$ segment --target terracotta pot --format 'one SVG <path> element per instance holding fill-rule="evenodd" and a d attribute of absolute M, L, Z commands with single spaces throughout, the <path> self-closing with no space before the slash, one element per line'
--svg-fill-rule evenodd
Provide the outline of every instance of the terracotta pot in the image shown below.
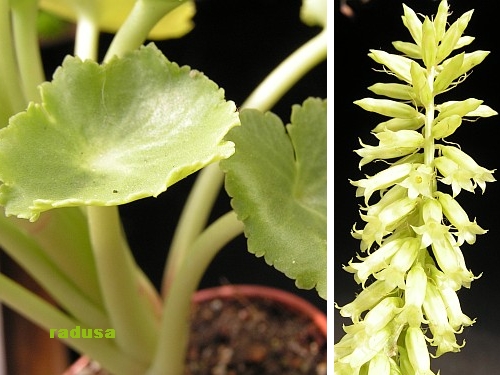
<path fill-rule="evenodd" d="M 250 300 L 254 298 L 268 300 L 273 300 L 298 314 L 306 316 L 319 330 L 326 340 L 327 334 L 327 319 L 325 314 L 311 303 L 300 297 L 291 293 L 275 288 L 257 285 L 229 285 L 225 286 L 215 287 L 197 291 L 193 297 L 193 303 L 201 303 L 216 299 L 246 298 Z M 108 373 L 101 370 L 97 364 L 85 356 L 81 356 L 63 375 L 108 375 Z"/>
<path fill-rule="evenodd" d="M 327 320 L 326 316 L 323 312 L 306 300 L 296 295 L 276 288 L 258 285 L 227 285 L 224 286 L 209 288 L 198 291 L 193 298 L 193 302 L 200 302 L 216 298 L 232 298 L 236 295 L 247 297 L 253 297 L 273 300 L 299 313 L 309 317 L 326 337 L 327 333 Z"/>

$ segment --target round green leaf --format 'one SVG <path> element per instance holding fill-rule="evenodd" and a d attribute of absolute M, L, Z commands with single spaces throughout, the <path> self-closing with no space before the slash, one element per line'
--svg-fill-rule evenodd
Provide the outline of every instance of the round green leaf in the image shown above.
<path fill-rule="evenodd" d="M 307 99 L 302 106 L 294 106 L 290 125 L 285 128 L 279 118 L 271 113 L 263 114 L 257 110 L 249 109 L 243 110 L 240 114 L 242 126 L 230 131 L 226 138 L 236 143 L 236 150 L 231 158 L 221 161 L 221 167 L 226 173 L 226 190 L 232 198 L 232 205 L 240 220 L 244 222 L 249 251 L 259 256 L 264 256 L 267 263 L 271 264 L 291 278 L 295 279 L 298 287 L 307 289 L 316 288 L 320 296 L 326 299 L 326 115 L 326 102 L 318 99 Z"/>
<path fill-rule="evenodd" d="M 55 207 L 83 205 L 118 205 L 149 196 L 157 196 L 169 186 L 210 163 L 230 156 L 234 151 L 234 144 L 222 139 L 229 129 L 239 123 L 234 103 L 225 101 L 223 90 L 201 73 L 168 61 L 153 44 L 119 58 L 115 58 L 105 65 L 68 56 L 54 75 L 53 82 L 41 84 L 42 104 L 30 104 L 27 111 L 12 117 L 9 126 L 0 131 L 0 180 L 4 183 L 0 188 L 0 203 L 5 206 L 6 214 L 35 220 L 41 212 Z"/>
<path fill-rule="evenodd" d="M 101 31 L 112 33 L 116 33 L 129 15 L 137 0 L 40 0 L 40 7 L 44 10 L 60 17 L 65 20 L 76 22 L 82 17 L 89 18 L 98 25 Z M 167 13 L 150 32 L 148 39 L 155 40 L 180 37 L 188 33 L 194 26 L 192 19 L 196 11 L 194 1 L 186 1 Z M 173 4 L 178 0 L 168 0 Z M 149 4 L 149 6 L 154 6 L 154 4 Z"/>

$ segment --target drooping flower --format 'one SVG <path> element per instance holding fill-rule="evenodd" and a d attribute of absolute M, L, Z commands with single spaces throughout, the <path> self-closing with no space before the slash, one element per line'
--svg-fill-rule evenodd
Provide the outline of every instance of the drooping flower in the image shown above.
<path fill-rule="evenodd" d="M 438 288 L 431 282 L 427 284 L 426 295 L 423 305 L 424 311 L 428 320 L 428 324 L 433 336 L 430 345 L 437 346 L 436 357 L 437 357 L 447 352 L 458 352 L 465 344 L 459 345 L 456 340 L 455 334 L 462 331 L 456 331 L 451 325 L 448 319 L 448 315 L 446 307 L 440 294 Z"/>
<path fill-rule="evenodd" d="M 371 216 L 360 214 L 360 217 L 367 223 L 362 231 L 357 232 L 361 235 L 361 241 L 367 245 L 362 246 L 368 248 L 375 242 L 381 246 L 383 238 L 398 226 L 401 221 L 405 219 L 410 212 L 414 209 L 417 204 L 417 201 L 408 197 L 405 197 L 391 203 L 385 207 L 376 215 Z"/>
<path fill-rule="evenodd" d="M 425 321 L 423 314 L 422 307 L 426 294 L 427 276 L 423 268 L 420 264 L 416 264 L 408 272 L 406 279 L 404 299 L 405 303 L 403 309 L 397 317 L 397 321 L 403 323 L 408 323 L 410 327 L 420 327 Z"/>
<path fill-rule="evenodd" d="M 374 307 L 367 313 L 363 321 L 366 333 L 369 335 L 373 334 L 382 329 L 398 314 L 401 306 L 402 306 L 402 302 L 401 298 L 397 297 L 387 297 L 382 300 Z"/>
<path fill-rule="evenodd" d="M 344 266 L 344 270 L 355 274 L 354 277 L 358 283 L 365 283 L 371 275 L 386 267 L 389 263 L 392 257 L 400 248 L 407 239 L 403 238 L 390 241 L 385 241 L 383 245 L 368 256 L 364 258 L 358 257 L 362 262 L 356 262 L 350 261 L 348 266 Z"/>
<path fill-rule="evenodd" d="M 474 159 L 458 148 L 453 146 L 440 146 L 440 150 L 444 156 L 455 162 L 459 167 L 470 173 L 471 177 L 477 185 L 479 185 L 482 191 L 484 192 L 486 185 L 484 183 L 496 181 L 492 174 L 495 170 L 488 170 L 478 165 L 474 160 Z"/>
<path fill-rule="evenodd" d="M 405 336 L 405 343 L 407 355 L 412 368 L 413 368 L 415 374 L 426 375 L 432 374 L 430 367 L 430 358 L 429 353 L 427 348 L 426 339 L 421 329 L 416 327 L 408 327 Z"/>
<path fill-rule="evenodd" d="M 460 192 L 462 188 L 463 189 L 470 192 L 474 192 L 475 184 L 472 183 L 473 176 L 470 171 L 460 168 L 459 165 L 450 159 L 443 156 L 437 157 L 434 161 L 435 166 L 444 177 L 440 179 L 441 182 L 448 185 L 451 185 L 453 194 L 453 196 L 457 196 Z"/>
<path fill-rule="evenodd" d="M 422 206 L 422 216 L 424 223 L 423 225 L 416 227 L 417 226 L 412 227 L 415 232 L 421 236 L 422 247 L 425 248 L 429 246 L 433 243 L 438 243 L 443 241 L 443 237 L 449 233 L 449 227 L 442 224 L 443 218 L 441 205 L 434 199 L 427 199 Z"/>
<path fill-rule="evenodd" d="M 409 163 L 404 163 L 406 164 L 394 165 L 368 178 L 356 181 L 351 181 L 351 184 L 358 187 L 356 191 L 356 196 L 365 196 L 365 204 L 368 205 L 368 202 L 373 193 L 378 190 L 382 190 L 392 186 L 406 178 L 412 169 L 412 165 Z"/>
<path fill-rule="evenodd" d="M 359 322 L 362 314 L 366 311 L 372 308 L 382 299 L 393 291 L 394 287 L 382 281 L 377 280 L 367 287 L 362 290 L 357 296 L 355 300 L 348 304 L 347 304 L 340 308 L 340 314 L 344 317 L 349 317 L 355 323 Z"/>
<path fill-rule="evenodd" d="M 374 134 L 379 141 L 379 146 L 373 146 L 367 145 L 360 141 L 363 148 L 354 151 L 362 158 L 359 164 L 360 169 L 364 165 L 374 160 L 381 159 L 390 159 L 404 156 L 412 153 L 419 149 L 423 144 L 423 136 L 419 133 L 413 130 L 406 130 L 392 131 L 388 129 L 387 130 Z"/>
<path fill-rule="evenodd" d="M 477 234 L 485 234 L 487 231 L 480 227 L 475 220 L 471 223 L 466 212 L 457 201 L 448 194 L 437 192 L 437 196 L 442 207 L 445 215 L 450 222 L 457 230 L 457 245 L 461 246 L 465 240 L 469 244 L 475 244 Z"/>
<path fill-rule="evenodd" d="M 405 278 L 406 274 L 413 264 L 418 255 L 420 248 L 420 239 L 413 237 L 412 238 L 408 238 L 404 241 L 399 249 L 393 256 L 389 266 L 374 275 L 377 280 L 385 282 L 388 286 L 402 288 L 400 289 L 405 289 Z"/>

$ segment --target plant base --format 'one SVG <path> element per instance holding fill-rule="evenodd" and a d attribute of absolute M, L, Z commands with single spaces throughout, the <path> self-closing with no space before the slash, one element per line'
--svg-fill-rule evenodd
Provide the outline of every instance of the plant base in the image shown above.
<path fill-rule="evenodd" d="M 311 304 L 292 294 L 272 288 L 250 285 L 213 287 L 197 292 L 194 298 L 195 302 L 192 313 L 192 328 L 187 358 L 185 375 L 255 375 L 259 374 L 274 375 L 326 375 L 326 316 Z M 83 357 L 73 365 L 79 372 L 67 372 L 63 375 L 110 375 L 100 369 L 98 365 Z"/>

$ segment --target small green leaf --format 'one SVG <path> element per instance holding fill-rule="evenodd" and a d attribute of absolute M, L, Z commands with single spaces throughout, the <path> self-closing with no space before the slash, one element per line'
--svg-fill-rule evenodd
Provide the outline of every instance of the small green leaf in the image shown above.
<path fill-rule="evenodd" d="M 0 131 L 0 180 L 4 182 L 0 189 L 0 204 L 6 206 L 6 214 L 36 220 L 40 212 L 62 206 L 95 205 L 118 205 L 149 196 L 157 196 L 169 186 L 208 164 L 230 156 L 234 151 L 234 145 L 222 139 L 229 129 L 239 123 L 234 103 L 225 101 L 223 91 L 201 73 L 168 61 L 153 44 L 102 65 L 89 60 L 82 62 L 79 58 L 68 57 L 56 72 L 53 81 L 41 85 L 42 104 L 31 103 L 26 111 L 12 117 L 9 126 Z"/>
<path fill-rule="evenodd" d="M 245 234 L 248 238 L 249 251 L 265 258 L 267 263 L 273 265 L 289 277 L 295 279 L 298 287 L 309 289 L 315 287 L 321 297 L 326 298 L 326 101 L 311 98 L 305 101 L 303 106 L 294 106 L 290 125 L 285 128 L 279 118 L 271 113 L 263 114 L 257 110 L 249 109 L 243 110 L 240 115 L 242 126 L 230 132 L 227 138 L 236 143 L 236 150 L 233 156 L 221 162 L 221 167 L 226 173 L 226 189 L 232 198 L 232 206 L 245 225 Z"/>

